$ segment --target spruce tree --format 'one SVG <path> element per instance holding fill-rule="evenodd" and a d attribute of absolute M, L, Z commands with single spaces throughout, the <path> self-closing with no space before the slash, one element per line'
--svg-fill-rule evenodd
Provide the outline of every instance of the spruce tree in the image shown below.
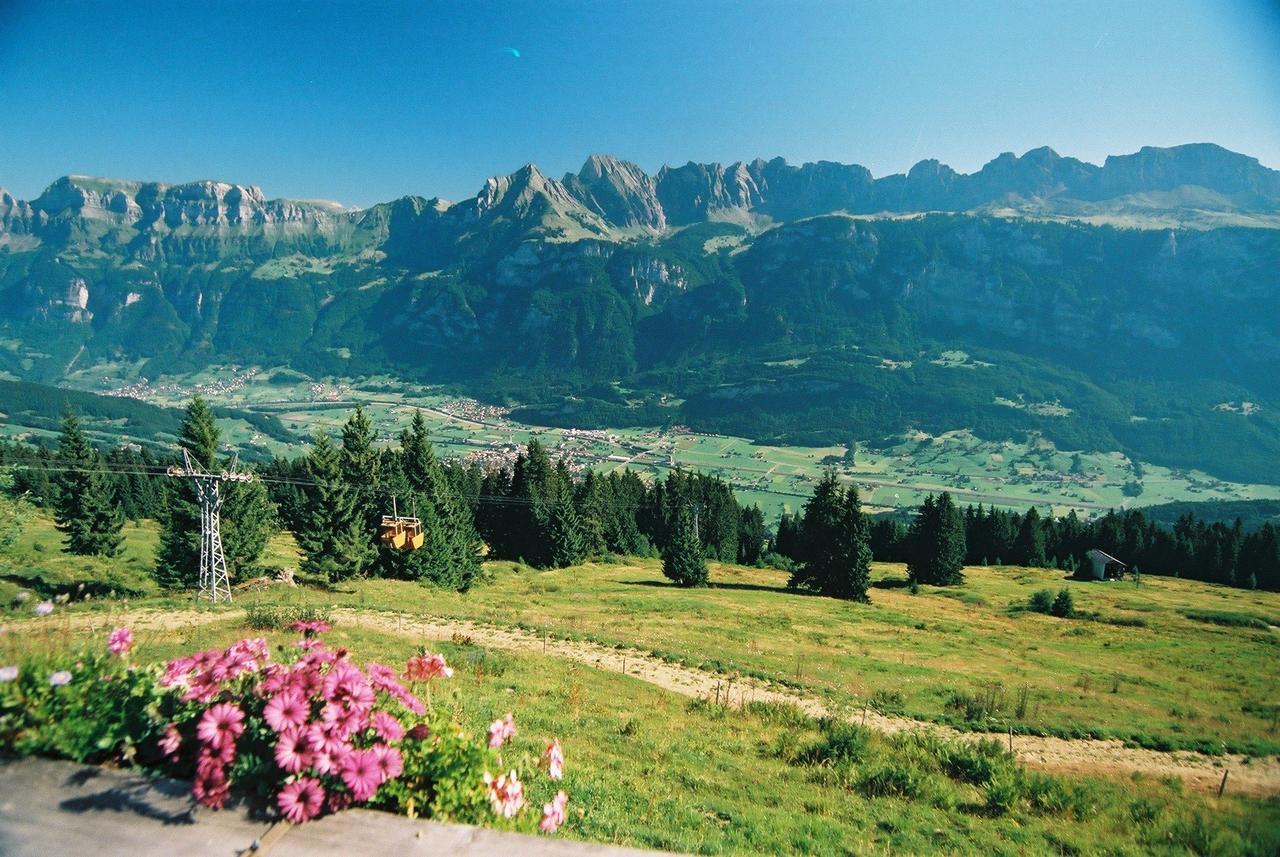
<path fill-rule="evenodd" d="M 860 500 L 856 487 L 850 487 L 845 493 L 841 504 L 834 561 L 825 576 L 823 593 L 833 597 L 862 602 L 869 602 L 868 592 L 870 585 L 870 564 L 872 560 L 867 523 L 861 509 Z"/>
<path fill-rule="evenodd" d="M 740 509 L 738 535 L 738 563 L 746 565 L 755 565 L 760 559 L 765 547 L 766 537 L 764 515 L 757 505 Z"/>
<path fill-rule="evenodd" d="M 340 473 L 352 493 L 353 508 L 369 532 L 375 532 L 380 524 L 385 498 L 379 495 L 379 475 L 380 454 L 375 445 L 376 439 L 372 424 L 361 406 L 357 406 L 354 412 L 343 427 L 341 435 Z M 362 574 L 367 571 L 367 566 L 357 571 Z"/>
<path fill-rule="evenodd" d="M 64 415 L 56 462 L 60 468 L 55 479 L 55 524 L 65 537 L 64 549 L 68 554 L 116 556 L 123 540 L 124 516 L 117 501 L 111 480 L 102 470 L 97 453 L 88 442 L 77 417 L 69 409 Z"/>
<path fill-rule="evenodd" d="M 932 494 L 926 498 L 908 536 L 910 544 L 909 548 L 908 575 L 913 584 L 955 585 L 963 582 L 963 563 L 966 553 L 963 521 L 948 492 L 943 492 L 935 499 Z"/>
<path fill-rule="evenodd" d="M 374 532 L 368 529 L 362 515 L 356 507 L 353 489 L 342 479 L 340 453 L 326 432 L 321 431 L 316 434 L 310 453 L 305 462 L 307 479 L 316 484 L 306 486 L 302 494 L 295 535 L 304 556 L 300 564 L 301 570 L 306 573 L 322 576 L 333 582 L 353 577 L 367 568 L 376 552 Z"/>
<path fill-rule="evenodd" d="M 547 559 L 552 567 L 563 568 L 583 562 L 589 555 L 588 534 L 582 520 L 574 506 L 570 488 L 563 484 L 558 488 L 556 497 L 548 504 L 546 522 Z"/>
<path fill-rule="evenodd" d="M 1041 519 L 1035 507 L 1031 507 L 1023 518 L 1014 546 L 1015 562 L 1020 565 L 1031 567 L 1043 567 L 1047 565 L 1045 554 L 1045 535 Z"/>
<path fill-rule="evenodd" d="M 673 522 L 669 529 L 670 537 L 662 550 L 662 566 L 664 575 L 681 587 L 698 587 L 707 585 L 709 575 L 701 542 L 696 527 L 694 514 L 687 504 L 681 504 L 676 510 Z"/>
<path fill-rule="evenodd" d="M 804 506 L 800 523 L 800 564 L 792 574 L 788 582 L 788 587 L 822 591 L 838 550 L 838 534 L 843 494 L 832 471 L 827 470 Z"/>

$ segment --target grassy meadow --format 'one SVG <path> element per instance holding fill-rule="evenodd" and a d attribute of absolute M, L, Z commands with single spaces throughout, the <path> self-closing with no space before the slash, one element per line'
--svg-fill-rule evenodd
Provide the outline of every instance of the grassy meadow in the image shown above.
<path fill-rule="evenodd" d="M 571 795 L 569 821 L 560 835 L 585 840 L 707 854 L 863 854 L 940 853 L 971 855 L 1080 854 L 1259 854 L 1280 848 L 1280 804 L 1229 795 L 1221 799 L 1182 790 L 1181 781 L 1020 775 L 998 754 L 959 754 L 925 740 L 820 724 L 785 705 L 749 705 L 744 709 L 724 708 L 668 693 L 631 677 L 560 660 L 498 652 L 463 641 L 434 644 L 457 670 L 453 679 L 433 685 L 432 705 L 450 710 L 465 728 L 478 733 L 493 719 L 514 710 L 520 732 L 509 752 L 537 754 L 550 736 L 560 736 L 567 758 L 565 788 Z M 264 632 L 232 618 L 163 632 L 139 632 L 136 657 L 155 661 Z M 409 638 L 339 624 L 326 639 L 351 650 L 358 661 L 402 662 L 417 649 Z M 40 630 L 0 638 L 0 662 L 19 657 L 26 647 L 103 645 L 102 632 L 87 640 L 56 615 Z M 275 631 L 266 633 L 273 648 L 288 649 L 294 635 Z M 1026 797 L 1010 807 L 1006 794 L 1018 776 Z M 535 790 L 528 799 L 537 804 L 551 797 Z M 110 621 L 128 621 L 116 604 Z"/>
<path fill-rule="evenodd" d="M 1140 584 L 1069 581 L 1057 570 L 969 567 L 965 586 L 908 591 L 901 565 L 875 564 L 871 605 L 855 604 L 786 590 L 785 572 L 712 563 L 710 588 L 685 591 L 668 584 L 657 560 L 628 559 L 543 572 L 509 562 L 486 563 L 489 579 L 463 595 L 390 579 L 270 588 L 238 595 L 238 606 L 280 602 L 386 610 L 469 620 L 641 649 L 676 662 L 785 684 L 821 694 L 836 706 L 863 707 L 974 729 L 1079 737 L 1115 737 L 1143 747 L 1271 754 L 1280 751 L 1280 632 L 1280 595 L 1145 575 Z M 152 522 L 129 526 L 123 556 L 109 561 L 66 556 L 49 519 L 37 518 L 25 530 L 9 570 L 0 571 L 0 604 L 22 585 L 52 595 L 86 581 L 101 595 L 113 590 L 140 603 L 187 605 L 191 601 L 158 595 L 148 575 L 158 536 Z M 1081 618 L 1061 619 L 1025 609 L 1032 593 L 1063 588 L 1070 590 Z M 296 547 L 288 534 L 274 538 L 261 562 L 268 567 L 297 567 Z"/>

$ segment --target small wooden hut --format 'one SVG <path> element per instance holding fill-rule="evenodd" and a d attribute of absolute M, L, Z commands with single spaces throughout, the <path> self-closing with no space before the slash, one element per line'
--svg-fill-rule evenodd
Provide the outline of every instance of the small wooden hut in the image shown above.
<path fill-rule="evenodd" d="M 1091 579 L 1098 580 L 1118 579 L 1123 577 L 1128 566 L 1118 559 L 1098 549 L 1094 548 L 1087 552 L 1086 557 L 1092 563 L 1092 570 Z"/>

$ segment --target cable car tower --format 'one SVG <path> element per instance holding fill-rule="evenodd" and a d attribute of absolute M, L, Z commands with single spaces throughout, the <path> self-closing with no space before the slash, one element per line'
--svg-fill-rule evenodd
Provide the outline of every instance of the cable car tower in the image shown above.
<path fill-rule="evenodd" d="M 201 539 L 198 600 L 207 597 L 215 605 L 220 599 L 230 602 L 232 598 L 227 568 L 220 535 L 220 509 L 222 502 L 221 483 L 226 482 L 250 482 L 254 476 L 250 473 L 236 471 L 237 458 L 233 458 L 230 469 L 215 473 L 208 472 L 193 461 L 188 451 L 183 448 L 184 466 L 171 466 L 166 471 L 168 476 L 191 479 L 195 485 L 197 501 L 201 511 Z"/>

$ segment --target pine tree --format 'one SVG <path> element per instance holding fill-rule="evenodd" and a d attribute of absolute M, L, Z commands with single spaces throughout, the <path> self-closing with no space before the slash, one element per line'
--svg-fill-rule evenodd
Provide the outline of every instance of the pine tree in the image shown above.
<path fill-rule="evenodd" d="M 111 481 L 101 469 L 99 458 L 82 431 L 78 418 L 69 409 L 64 415 L 57 457 L 58 471 L 55 494 L 55 524 L 66 537 L 64 550 L 71 554 L 113 556 L 118 553 L 123 537 L 124 516 L 115 497 Z"/>
<path fill-rule="evenodd" d="M 588 556 L 588 537 L 581 518 L 574 507 L 570 488 L 566 485 L 561 485 L 557 491 L 557 495 L 548 505 L 546 516 L 546 526 L 547 558 L 552 567 L 563 568 L 583 562 Z"/>
<path fill-rule="evenodd" d="M 836 547 L 832 557 L 833 561 L 825 574 L 823 593 L 838 598 L 869 603 L 868 591 L 870 584 L 870 564 L 872 560 L 867 523 L 861 509 L 860 500 L 856 487 L 851 487 L 845 492 L 841 505 L 838 525 Z"/>
<path fill-rule="evenodd" d="M 698 587 L 707 585 L 709 575 L 693 512 L 688 508 L 687 504 L 678 505 L 671 528 L 671 537 L 662 550 L 663 574 L 681 587 Z"/>
<path fill-rule="evenodd" d="M 1045 535 L 1041 519 L 1035 507 L 1030 507 L 1023 519 L 1014 546 L 1015 562 L 1020 565 L 1031 567 L 1046 567 L 1045 546 Z"/>
<path fill-rule="evenodd" d="M 943 586 L 963 583 L 963 563 L 966 551 L 963 521 L 949 494 L 943 491 L 936 500 L 931 494 L 926 498 L 908 536 L 910 542 L 908 568 L 909 579 L 916 584 L 927 584 Z"/>
<path fill-rule="evenodd" d="M 823 591 L 835 556 L 839 553 L 838 535 L 843 495 L 833 472 L 827 470 L 805 504 L 800 523 L 801 542 L 800 546 L 801 562 L 788 581 L 788 587 Z"/>
<path fill-rule="evenodd" d="M 738 540 L 738 563 L 746 565 L 755 565 L 760 559 L 764 549 L 766 540 L 765 523 L 763 513 L 757 505 L 741 508 L 739 519 Z"/>
<path fill-rule="evenodd" d="M 343 427 L 341 434 L 340 470 L 342 478 L 351 489 L 353 506 L 368 532 L 376 532 L 384 512 L 382 506 L 383 498 L 379 496 L 379 466 L 381 457 L 375 445 L 376 439 L 372 424 L 361 406 L 357 406 L 354 412 Z M 356 572 L 362 574 L 368 570 L 367 566 Z"/>
<path fill-rule="evenodd" d="M 303 554 L 300 566 L 305 573 L 323 576 L 333 582 L 353 577 L 369 566 L 376 552 L 374 536 L 356 507 L 353 489 L 342 479 L 340 453 L 326 432 L 316 433 L 311 451 L 305 462 L 307 478 L 316 484 L 306 486 L 297 515 L 299 526 L 295 534 Z"/>

